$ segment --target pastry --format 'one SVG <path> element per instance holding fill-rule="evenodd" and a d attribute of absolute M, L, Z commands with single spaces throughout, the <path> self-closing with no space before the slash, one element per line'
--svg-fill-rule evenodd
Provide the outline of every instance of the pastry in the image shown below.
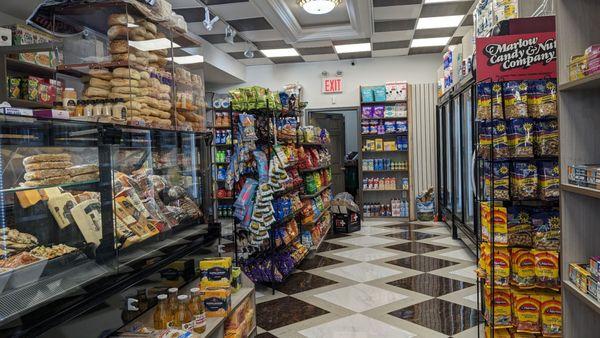
<path fill-rule="evenodd" d="M 111 83 L 108 81 L 99 78 L 92 77 L 89 81 L 89 86 L 92 87 L 100 88 L 105 89 L 110 89 L 111 87 Z"/>
<path fill-rule="evenodd" d="M 129 50 L 129 46 L 128 41 L 124 40 L 114 40 L 110 42 L 110 44 L 109 49 L 110 53 L 114 54 L 127 53 Z"/>
<path fill-rule="evenodd" d="M 66 183 L 70 181 L 70 176 L 57 176 L 59 177 L 55 177 L 39 180 L 33 180 L 22 183 L 24 186 L 31 187 L 43 186 L 48 185 L 61 184 Z"/>
<path fill-rule="evenodd" d="M 99 178 L 99 173 L 90 173 L 86 174 L 79 175 L 73 176 L 71 176 L 71 181 L 74 182 L 81 182 L 98 180 Z"/>
<path fill-rule="evenodd" d="M 130 15 L 125 13 L 121 14 L 113 14 L 109 15 L 108 22 L 109 27 L 110 26 L 121 25 L 127 26 L 125 25 L 130 24 L 136 23 L 135 22 L 134 18 Z"/>
<path fill-rule="evenodd" d="M 87 87 L 84 91 L 84 95 L 88 97 L 101 97 L 106 98 L 107 96 L 108 98 L 109 90 L 101 88 L 93 87 Z"/>
<path fill-rule="evenodd" d="M 152 32 L 151 33 L 156 35 L 158 33 L 157 28 L 157 26 L 153 23 L 146 20 L 139 20 L 137 24 L 144 27 L 148 32 Z"/>
<path fill-rule="evenodd" d="M 127 38 L 128 34 L 128 28 L 124 25 L 115 25 L 110 27 L 107 33 L 108 37 L 110 40 L 114 40 L 120 38 Z"/>
<path fill-rule="evenodd" d="M 79 165 L 68 167 L 67 170 L 71 176 L 75 176 L 85 174 L 94 173 L 98 173 L 99 169 L 98 165 L 92 164 L 86 164 L 82 165 Z"/>
<path fill-rule="evenodd" d="M 39 180 L 44 179 L 68 175 L 68 171 L 64 169 L 44 169 L 46 170 L 41 170 L 26 172 L 24 175 L 24 179 L 27 181 Z"/>
<path fill-rule="evenodd" d="M 115 78 L 110 81 L 110 85 L 114 87 L 123 87 L 127 86 L 134 87 L 140 87 L 140 84 L 138 80 L 122 78 Z"/>
<path fill-rule="evenodd" d="M 112 74 L 109 70 L 105 69 L 90 69 L 89 72 L 89 76 L 100 79 L 109 81 L 113 78 Z"/>
<path fill-rule="evenodd" d="M 71 154 L 61 153 L 59 154 L 45 154 L 35 155 L 24 158 L 23 162 L 24 166 L 32 163 L 45 162 L 67 162 L 71 160 Z"/>
<path fill-rule="evenodd" d="M 38 162 L 30 163 L 25 165 L 25 170 L 29 172 L 30 171 L 40 170 L 47 169 L 64 169 L 68 167 L 73 165 L 72 162 L 68 161 L 57 161 L 53 162 Z"/>
<path fill-rule="evenodd" d="M 126 53 L 116 54 L 112 54 L 111 57 L 112 61 L 119 62 L 123 61 L 128 62 L 137 62 L 137 58 L 135 55 L 135 54 L 124 52 Z"/>
<path fill-rule="evenodd" d="M 137 70 L 129 68 L 117 68 L 113 70 L 113 77 L 118 78 L 131 78 L 137 80 L 141 79 L 140 78 L 140 74 Z"/>

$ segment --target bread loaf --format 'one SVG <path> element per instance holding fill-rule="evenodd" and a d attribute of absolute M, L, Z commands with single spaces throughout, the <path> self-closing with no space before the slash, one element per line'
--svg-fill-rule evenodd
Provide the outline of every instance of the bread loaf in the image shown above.
<path fill-rule="evenodd" d="M 128 86 L 135 87 L 139 87 L 140 85 L 139 81 L 134 79 L 119 78 L 115 78 L 111 80 L 109 84 L 112 86 L 117 87 L 123 87 Z"/>
<path fill-rule="evenodd" d="M 128 34 L 128 28 L 124 25 L 115 25 L 110 27 L 107 33 L 108 37 L 110 40 L 114 40 L 120 38 L 125 39 L 123 38 L 127 38 Z"/>
<path fill-rule="evenodd" d="M 133 63 L 137 62 L 137 58 L 134 54 L 130 53 L 123 53 L 121 54 L 112 54 L 111 57 L 112 61 L 117 62 L 123 61 L 127 62 L 131 62 Z"/>
<path fill-rule="evenodd" d="M 109 50 L 111 54 L 116 54 L 126 53 L 130 50 L 129 49 L 128 41 L 124 40 L 114 40 L 110 42 Z"/>
<path fill-rule="evenodd" d="M 128 14 L 123 13 L 125 14 L 113 14 L 109 15 L 108 20 L 108 24 L 109 26 L 122 25 L 127 26 L 128 22 L 130 24 L 136 23 L 133 17 Z"/>
<path fill-rule="evenodd" d="M 100 97 L 104 98 L 108 97 L 109 91 L 109 90 L 103 88 L 93 87 L 89 86 L 91 87 L 87 87 L 84 91 L 84 95 L 88 97 Z"/>
<path fill-rule="evenodd" d="M 123 86 L 121 87 L 112 87 L 111 90 L 112 93 L 129 94 L 139 94 L 140 89 L 137 87 L 127 86 Z"/>
<path fill-rule="evenodd" d="M 109 81 L 113 78 L 112 74 L 109 70 L 105 69 L 90 69 L 89 72 L 89 76 Z"/>
<path fill-rule="evenodd" d="M 117 68 L 113 70 L 113 77 L 116 78 L 129 78 L 137 80 L 141 79 L 140 78 L 140 74 L 137 70 L 130 68 Z"/>
<path fill-rule="evenodd" d="M 68 161 L 55 161 L 51 162 L 35 162 L 27 164 L 25 164 L 25 169 L 27 172 L 46 169 L 64 169 L 69 167 L 72 166 L 72 162 Z"/>
<path fill-rule="evenodd" d="M 136 95 L 134 94 L 115 93 L 112 92 L 108 94 L 108 98 L 113 99 L 123 99 L 127 101 L 128 100 L 132 100 L 136 99 Z"/>
<path fill-rule="evenodd" d="M 50 178 L 55 177 L 65 176 L 68 175 L 68 171 L 64 169 L 48 169 L 46 170 L 39 170 L 35 171 L 27 172 L 24 174 L 24 178 L 26 181 L 30 181 L 46 179 Z"/>
<path fill-rule="evenodd" d="M 99 78 L 91 77 L 89 81 L 89 86 L 103 89 L 107 89 L 107 90 L 111 88 L 111 83 L 108 81 Z"/>

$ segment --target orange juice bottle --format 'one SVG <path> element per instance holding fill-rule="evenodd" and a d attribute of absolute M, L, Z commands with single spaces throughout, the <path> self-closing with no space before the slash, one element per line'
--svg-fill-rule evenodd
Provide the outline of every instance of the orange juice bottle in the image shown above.
<path fill-rule="evenodd" d="M 177 296 L 178 302 L 177 310 L 173 318 L 173 328 L 187 331 L 192 332 L 194 323 L 193 322 L 193 317 L 191 312 L 189 308 L 189 297 L 186 295 L 181 295 Z"/>
<path fill-rule="evenodd" d="M 168 296 L 168 301 L 167 299 L 168 308 L 172 316 L 174 315 L 177 310 L 178 303 L 177 299 L 178 293 L 178 289 L 176 288 L 170 288 L 167 290 Z"/>
<path fill-rule="evenodd" d="M 155 310 L 153 315 L 154 325 L 154 329 L 160 330 L 168 328 L 170 323 L 172 319 L 172 314 L 169 308 L 167 300 L 167 294 L 161 294 L 157 296 L 158 304 Z"/>
<path fill-rule="evenodd" d="M 201 292 L 199 288 L 193 288 L 190 290 L 191 294 L 191 298 L 189 308 L 192 314 L 194 320 L 194 324 L 193 331 L 196 333 L 201 333 L 205 332 L 206 328 L 206 317 L 203 302 L 201 298 Z"/>

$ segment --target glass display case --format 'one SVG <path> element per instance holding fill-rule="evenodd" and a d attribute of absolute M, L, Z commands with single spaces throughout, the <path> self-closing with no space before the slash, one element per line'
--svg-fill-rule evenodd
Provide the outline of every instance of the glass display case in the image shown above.
<path fill-rule="evenodd" d="M 206 212 L 211 196 L 211 135 L 206 129 L 203 79 L 201 66 L 181 57 L 199 56 L 200 38 L 184 30 L 185 26 L 160 6 L 165 2 L 158 1 L 155 8 L 136 1 L 70 2 L 48 2 L 37 9 L 29 20 L 38 30 L 25 25 L 14 28 L 23 43 L 0 48 L 0 101 L 8 101 L 13 107 L 0 110 L 0 336 L 36 336 L 97 306 L 131 286 L 168 267 L 180 258 L 202 252 L 206 254 L 220 232 Z"/>

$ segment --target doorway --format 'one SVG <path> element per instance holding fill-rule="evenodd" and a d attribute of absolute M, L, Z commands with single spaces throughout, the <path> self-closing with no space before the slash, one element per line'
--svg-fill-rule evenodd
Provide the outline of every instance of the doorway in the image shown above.
<path fill-rule="evenodd" d="M 323 109 L 309 111 L 308 116 L 309 124 L 314 125 L 327 130 L 330 134 L 331 142 L 328 147 L 329 152 L 332 158 L 331 168 L 332 172 L 332 181 L 334 194 L 346 191 L 345 186 L 344 158 L 346 154 L 353 151 L 357 151 L 358 145 L 350 141 L 347 144 L 347 140 L 357 140 L 356 135 L 358 131 L 356 124 L 356 119 L 357 109 L 341 109 L 337 110 Z M 351 126 L 354 122 L 354 127 Z"/>

